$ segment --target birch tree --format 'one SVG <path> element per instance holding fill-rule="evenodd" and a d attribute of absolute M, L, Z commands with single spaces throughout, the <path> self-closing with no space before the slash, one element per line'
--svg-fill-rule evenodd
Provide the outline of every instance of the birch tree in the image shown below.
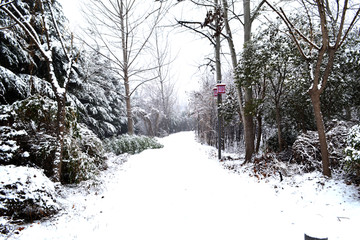
<path fill-rule="evenodd" d="M 52 87 L 57 103 L 57 132 L 58 144 L 55 155 L 54 163 L 54 180 L 58 182 L 62 182 L 62 164 L 63 158 L 64 138 L 66 127 L 65 121 L 66 115 L 66 99 L 67 89 L 71 75 L 74 62 L 75 59 L 70 51 L 67 50 L 72 48 L 67 46 L 57 24 L 57 20 L 54 15 L 53 6 L 57 1 L 43 0 L 36 0 L 34 3 L 34 7 L 40 12 L 42 28 L 44 39 L 35 29 L 31 22 L 34 16 L 25 15 L 19 10 L 18 6 L 19 2 L 9 1 L 1 1 L 0 7 L 25 33 L 29 37 L 46 64 L 48 72 L 48 80 Z M 59 41 L 61 50 L 65 54 L 67 63 L 66 70 L 66 74 L 63 81 L 60 81 L 55 74 L 54 61 L 54 52 L 58 45 L 56 41 Z M 56 37 L 56 40 L 50 34 L 50 25 L 53 29 Z"/>

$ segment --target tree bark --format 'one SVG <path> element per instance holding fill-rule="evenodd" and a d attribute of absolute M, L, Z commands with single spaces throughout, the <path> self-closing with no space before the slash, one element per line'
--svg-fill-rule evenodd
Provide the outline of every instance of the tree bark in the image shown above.
<path fill-rule="evenodd" d="M 221 65 L 220 54 L 221 45 L 220 36 L 220 32 L 215 32 L 215 50 L 216 70 L 216 79 L 217 83 L 221 83 L 222 79 Z M 222 102 L 222 98 L 221 94 L 218 94 L 217 103 L 218 110 L 217 115 L 218 113 L 218 159 L 221 159 L 221 152 L 223 139 L 222 138 L 222 118 L 220 115 L 220 106 Z M 215 26 L 217 30 L 220 28 L 220 16 L 217 16 L 217 18 L 215 22 Z M 214 0 L 215 6 L 214 13 L 216 13 L 217 9 L 215 8 L 219 7 L 219 3 L 218 0 Z"/>
<path fill-rule="evenodd" d="M 262 117 L 260 113 L 257 117 L 258 128 L 257 135 L 257 140 L 255 150 L 256 154 L 259 150 L 261 141 L 262 129 Z"/>
<path fill-rule="evenodd" d="M 57 182 L 62 182 L 62 168 L 64 144 L 65 129 L 66 113 L 66 93 L 65 93 L 60 96 L 56 96 L 58 109 L 57 110 L 57 128 L 58 148 L 54 162 L 55 180 Z"/>
<path fill-rule="evenodd" d="M 282 136 L 281 121 L 280 108 L 279 103 L 276 103 L 275 105 L 276 111 L 275 109 L 276 113 L 276 117 L 277 129 L 278 140 L 279 152 L 283 151 L 282 150 L 282 142 L 283 144 Z"/>
<path fill-rule="evenodd" d="M 331 177 L 331 173 L 329 161 L 329 156 L 327 142 L 325 133 L 325 129 L 322 116 L 321 110 L 320 95 L 320 91 L 313 89 L 309 91 L 314 111 L 315 118 L 317 127 L 320 144 L 322 159 L 323 170 L 323 174 L 326 176 Z"/>
<path fill-rule="evenodd" d="M 252 156 L 254 152 L 254 138 L 255 138 L 253 118 L 253 114 L 251 113 L 244 112 L 243 117 L 244 127 L 245 149 L 245 162 L 251 161 Z M 251 42 L 251 26 L 252 24 L 250 8 L 250 0 L 243 0 L 244 14 L 244 44 Z M 253 94 L 251 84 L 248 79 L 245 87 L 243 87 L 244 93 L 244 98 L 245 110 L 250 108 L 253 103 Z"/>
<path fill-rule="evenodd" d="M 134 134 L 133 121 L 131 102 L 131 95 L 129 83 L 129 72 L 128 45 L 128 38 L 127 19 L 127 14 L 124 10 L 124 5 L 123 1 L 120 1 L 120 13 L 119 17 L 120 17 L 121 39 L 123 59 L 123 68 L 122 68 L 124 84 L 125 88 L 125 93 L 126 109 L 128 124 L 127 123 L 128 129 L 128 134 L 132 135 Z"/>

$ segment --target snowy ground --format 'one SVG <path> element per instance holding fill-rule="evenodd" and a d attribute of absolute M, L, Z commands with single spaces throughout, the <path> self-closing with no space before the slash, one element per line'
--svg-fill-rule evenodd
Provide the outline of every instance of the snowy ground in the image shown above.
<path fill-rule="evenodd" d="M 259 180 L 246 174 L 235 174 L 223 168 L 217 160 L 209 157 L 214 149 L 197 143 L 193 132 L 185 132 L 172 135 L 160 140 L 165 146 L 163 149 L 147 150 L 139 154 L 130 156 L 127 162 L 121 165 L 117 164 L 120 158 L 113 158 L 109 160 L 110 167 L 102 176 L 104 183 L 101 190 L 90 190 L 89 194 L 82 188 L 67 188 L 63 190 L 67 197 L 61 200 L 66 210 L 53 219 L 44 222 L 27 225 L 17 234 L 12 235 L 7 239 L 88 239 L 157 240 L 230 240 L 235 239 L 240 240 L 265 239 L 304 240 L 304 232 L 319 237 L 327 237 L 331 240 L 353 240 L 359 238 L 358 228 L 360 224 L 360 201 L 358 189 L 333 179 L 328 180 L 315 173 L 302 176 L 288 177 L 280 183 L 278 179 Z"/>

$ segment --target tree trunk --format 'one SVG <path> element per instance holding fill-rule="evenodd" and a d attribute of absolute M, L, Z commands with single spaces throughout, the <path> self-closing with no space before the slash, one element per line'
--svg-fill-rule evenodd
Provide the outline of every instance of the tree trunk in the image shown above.
<path fill-rule="evenodd" d="M 240 117 L 242 120 L 244 129 L 245 151 L 245 162 L 250 162 L 251 158 L 254 151 L 254 139 L 255 135 L 254 134 L 253 117 L 246 114 L 244 109 L 243 102 L 243 96 L 241 87 L 237 85 L 236 89 L 237 93 L 237 97 L 240 108 Z M 225 27 L 228 37 L 227 39 L 231 55 L 232 64 L 234 69 L 237 67 L 237 60 L 236 53 L 233 40 L 228 18 L 228 7 L 227 0 L 223 0 L 224 16 L 224 23 Z M 251 37 L 251 30 L 250 7 L 250 0 L 244 0 L 244 7 L 245 11 L 244 18 L 245 25 L 244 30 L 244 36 L 245 42 L 250 41 Z M 252 90 L 250 90 L 250 94 L 245 88 L 245 106 L 250 99 L 251 103 L 252 95 Z"/>
<path fill-rule="evenodd" d="M 320 91 L 314 88 L 309 91 L 314 111 L 315 118 L 319 137 L 321 152 L 322 157 L 323 173 L 326 176 L 331 177 L 331 173 L 329 161 L 329 156 L 327 142 L 325 133 L 325 129 L 322 116 L 320 102 Z"/>
<path fill-rule="evenodd" d="M 128 134 L 132 135 L 134 134 L 133 121 L 131 103 L 131 95 L 129 83 L 129 69 L 128 48 L 128 32 L 127 25 L 125 25 L 127 22 L 127 15 L 128 13 L 124 11 L 124 5 L 123 1 L 120 1 L 120 19 L 121 37 L 123 64 L 122 70 L 123 72 L 123 77 L 125 89 L 125 94 L 126 108 L 128 124 Z"/>
<path fill-rule="evenodd" d="M 283 151 L 282 150 L 282 142 L 283 144 L 282 135 L 281 123 L 281 119 L 279 103 L 274 104 L 276 105 L 276 118 L 278 139 L 279 152 Z"/>
<path fill-rule="evenodd" d="M 133 123 L 132 110 L 131 104 L 130 91 L 129 82 L 127 77 L 125 77 L 124 81 L 125 89 L 125 93 L 126 109 L 128 124 L 127 123 L 128 129 L 128 134 L 133 135 L 134 133 Z"/>
<path fill-rule="evenodd" d="M 251 161 L 252 156 L 254 152 L 254 137 L 255 139 L 254 128 L 253 117 L 252 113 L 248 113 L 244 112 L 243 117 L 244 124 L 245 152 L 245 162 Z M 250 4 L 250 0 L 243 0 L 244 14 L 244 44 L 245 44 L 251 41 L 251 26 L 252 24 L 251 19 Z M 245 109 L 249 109 L 249 107 L 253 104 L 253 100 L 251 83 L 246 83 L 246 86 L 244 87 L 244 91 Z"/>
<path fill-rule="evenodd" d="M 257 135 L 256 150 L 255 148 L 256 154 L 259 150 L 261 141 L 262 129 L 262 117 L 260 113 L 257 117 L 258 128 Z"/>
<path fill-rule="evenodd" d="M 220 32 L 215 32 L 215 38 L 216 42 L 215 49 L 216 71 L 216 79 L 217 83 L 221 83 L 222 79 L 221 67 L 220 54 L 221 43 L 220 38 Z M 217 102 L 218 112 L 217 110 L 218 118 L 218 159 L 221 159 L 222 139 L 222 119 L 220 115 L 220 106 L 222 102 L 222 98 L 221 94 L 218 94 Z M 216 28 L 218 31 L 220 24 L 220 16 L 218 16 L 215 23 Z M 214 12 L 216 13 L 217 11 L 218 4 L 218 0 L 214 0 L 215 6 Z"/>
<path fill-rule="evenodd" d="M 56 120 L 57 126 L 57 132 L 58 146 L 57 150 L 55 154 L 54 167 L 54 177 L 56 182 L 62 182 L 62 162 L 63 158 L 64 142 L 65 131 L 66 105 L 66 93 L 62 94 L 60 94 L 56 96 L 57 100 L 57 122 Z"/>
<path fill-rule="evenodd" d="M 46 62 L 48 70 L 48 76 L 49 80 L 48 80 L 51 84 L 52 89 L 55 95 L 57 103 L 57 113 L 56 124 L 57 144 L 53 166 L 54 174 L 53 178 L 54 182 L 60 182 L 61 184 L 62 178 L 62 164 L 63 158 L 64 142 L 65 130 L 66 124 L 65 126 L 66 112 L 66 89 L 61 89 L 56 78 L 54 71 L 54 66 L 52 60 L 52 53 L 50 57 L 46 57 Z"/>

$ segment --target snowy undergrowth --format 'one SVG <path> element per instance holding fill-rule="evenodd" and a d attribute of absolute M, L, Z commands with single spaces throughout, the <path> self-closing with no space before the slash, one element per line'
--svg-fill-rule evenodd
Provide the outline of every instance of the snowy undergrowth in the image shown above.
<path fill-rule="evenodd" d="M 0 231 L 3 235 L 9 232 L 9 225 L 2 223 L 6 221 L 16 223 L 18 219 L 22 219 L 17 222 L 29 222 L 51 216 L 59 211 L 60 207 L 57 202 L 57 195 L 55 191 L 55 184 L 49 180 L 41 170 L 29 167 L 18 167 L 11 165 L 7 166 L 0 166 L 0 217 L 1 221 L 0 222 Z"/>
<path fill-rule="evenodd" d="M 358 189 L 353 185 L 347 185 L 335 176 L 331 179 L 324 178 L 319 172 L 286 175 L 281 183 L 276 175 L 261 179 L 249 175 L 253 170 L 245 167 L 236 173 L 223 168 L 216 158 L 216 149 L 195 142 L 193 133 L 187 132 L 173 135 L 159 140 L 165 148 L 147 150 L 139 154 L 130 156 L 128 161 L 124 164 L 122 159 L 113 157 L 108 160 L 109 168 L 100 175 L 102 184 L 94 188 L 86 184 L 82 187 L 64 188 L 59 201 L 65 210 L 55 218 L 27 225 L 22 225 L 18 235 L 12 234 L 9 239 L 97 239 L 101 238 L 135 240 L 149 239 L 196 240 L 201 239 L 214 240 L 223 239 L 227 240 L 238 239 L 258 240 L 262 239 L 295 240 L 304 240 L 304 233 L 319 237 L 327 237 L 332 240 L 353 240 L 358 236 L 357 229 L 360 222 L 360 202 Z"/>
<path fill-rule="evenodd" d="M 28 167 L 4 166 L 0 166 L 0 239 L 10 239 L 18 235 L 28 226 L 32 226 L 36 224 L 51 222 L 64 215 L 73 213 L 76 214 L 86 207 L 82 205 L 79 199 L 85 199 L 94 195 L 100 195 L 106 188 L 106 182 L 114 177 L 114 172 L 120 171 L 122 164 L 127 161 L 128 154 L 117 156 L 110 153 L 106 155 L 107 159 L 108 170 L 103 171 L 96 178 L 92 178 L 75 185 L 60 185 L 51 181 L 44 175 L 43 170 Z M 31 223 L 28 225 L 21 225 L 27 222 Z"/>
<path fill-rule="evenodd" d="M 355 125 L 350 129 L 349 134 L 347 140 L 347 146 L 345 150 L 346 158 L 345 156 L 344 162 L 343 160 L 346 170 L 350 173 L 356 175 L 357 178 L 360 179 L 360 125 Z"/>

